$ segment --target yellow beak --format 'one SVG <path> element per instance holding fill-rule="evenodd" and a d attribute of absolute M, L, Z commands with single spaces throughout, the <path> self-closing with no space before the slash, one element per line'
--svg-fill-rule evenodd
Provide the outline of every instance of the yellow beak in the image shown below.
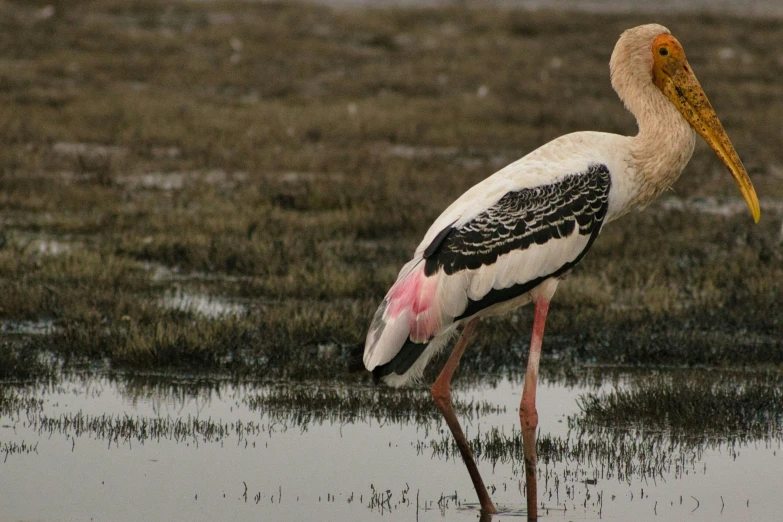
<path fill-rule="evenodd" d="M 750 210 L 755 222 L 760 220 L 760 209 L 758 199 L 751 181 L 735 149 L 729 139 L 720 121 L 686 59 L 683 48 L 674 37 L 668 34 L 661 34 L 654 40 L 652 48 L 654 62 L 653 69 L 653 82 L 672 102 L 695 130 L 699 133 L 727 167 L 735 180 Z"/>

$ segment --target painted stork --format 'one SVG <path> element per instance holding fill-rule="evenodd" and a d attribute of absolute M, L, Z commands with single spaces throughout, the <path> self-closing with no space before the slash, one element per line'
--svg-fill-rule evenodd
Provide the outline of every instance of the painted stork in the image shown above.
<path fill-rule="evenodd" d="M 756 223 L 760 215 L 758 199 L 746 171 L 689 64 L 681 45 L 664 26 L 649 24 L 622 32 L 610 59 L 611 84 L 637 121 L 639 133 L 632 137 L 599 132 L 576 132 L 553 140 L 469 189 L 437 218 L 383 300 L 372 320 L 363 354 L 364 367 L 392 387 L 420 377 L 428 361 L 446 346 L 461 325 L 463 332 L 431 391 L 458 445 L 485 514 L 497 512 L 487 492 L 451 404 L 450 380 L 480 318 L 505 312 L 535 302 L 535 315 L 519 415 L 523 434 L 529 519 L 536 519 L 535 454 L 535 432 L 538 422 L 535 404 L 536 384 L 547 309 L 560 280 L 583 258 L 606 224 L 633 210 L 643 208 L 674 183 L 690 159 L 695 145 L 695 128 L 733 175 Z"/>

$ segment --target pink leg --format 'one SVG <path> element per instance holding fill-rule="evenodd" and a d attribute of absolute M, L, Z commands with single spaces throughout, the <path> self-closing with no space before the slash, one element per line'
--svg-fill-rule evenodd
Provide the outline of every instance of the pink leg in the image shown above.
<path fill-rule="evenodd" d="M 536 430 L 538 423 L 538 417 L 535 404 L 536 390 L 540 356 L 545 324 L 549 305 L 549 299 L 538 299 L 535 304 L 535 315 L 527 368 L 519 411 L 523 440 L 523 447 L 525 459 L 525 468 L 527 488 L 528 521 L 537 521 L 537 491 L 536 468 Z"/>
<path fill-rule="evenodd" d="M 468 470 L 481 505 L 482 515 L 498 513 L 486 489 L 464 434 L 461 428 L 453 408 L 451 399 L 450 384 L 453 374 L 457 367 L 478 322 L 477 318 L 468 322 L 465 326 L 458 341 L 441 373 L 431 388 L 432 396 L 443 415 L 453 435 Z"/>

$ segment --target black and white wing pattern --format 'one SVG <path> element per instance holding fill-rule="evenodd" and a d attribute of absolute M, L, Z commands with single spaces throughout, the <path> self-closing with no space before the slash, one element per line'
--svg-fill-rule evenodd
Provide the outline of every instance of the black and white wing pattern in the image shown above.
<path fill-rule="evenodd" d="M 442 230 L 424 250 L 425 274 L 431 276 L 440 273 L 462 281 L 467 300 L 458 298 L 459 289 L 442 288 L 443 298 L 455 319 L 471 316 L 487 307 L 516 297 L 529 291 L 547 278 L 561 275 L 578 263 L 599 233 L 607 214 L 611 179 L 608 168 L 601 163 L 589 167 L 586 172 L 568 175 L 550 184 L 508 192 L 493 205 L 460 226 L 449 226 Z"/>
<path fill-rule="evenodd" d="M 414 258 L 405 265 L 377 311 L 368 332 L 363 359 L 365 367 L 391 384 L 405 382 L 411 375 L 418 376 L 431 356 L 444 347 L 457 322 L 483 312 L 494 313 L 493 305 L 514 304 L 514 300 L 529 293 L 549 278 L 561 276 L 579 262 L 598 235 L 607 217 L 611 184 L 610 170 L 603 164 L 593 164 L 584 171 L 557 177 L 539 185 L 502 191 L 495 199 L 475 199 L 476 194 L 482 195 L 506 186 L 507 180 L 501 177 L 489 178 L 458 199 L 438 220 L 448 224 L 453 215 L 458 218 L 435 233 L 435 226 L 427 233 L 434 238 L 420 245 Z M 464 218 L 466 210 L 482 204 L 481 210 Z"/>

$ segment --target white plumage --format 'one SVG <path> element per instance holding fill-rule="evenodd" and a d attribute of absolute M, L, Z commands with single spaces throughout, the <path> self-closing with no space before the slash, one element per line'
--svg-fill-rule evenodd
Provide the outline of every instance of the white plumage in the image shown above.
<path fill-rule="evenodd" d="M 496 255 L 491 261 L 474 268 L 470 266 L 449 275 L 442 270 L 424 275 L 425 251 L 442 232 L 449 227 L 459 230 L 498 205 L 504 196 L 522 191 L 554 186 L 569 177 L 585 175 L 593 165 L 601 165 L 607 169 L 611 180 L 607 206 L 598 228 L 636 208 L 642 208 L 675 181 L 692 155 L 696 137 L 681 108 L 672 103 L 663 89 L 655 84 L 653 67 L 656 57 L 651 48 L 659 39 L 677 54 L 679 45 L 662 26 L 651 24 L 624 33 L 614 51 L 610 65 L 612 83 L 620 97 L 637 118 L 639 134 L 629 137 L 599 132 L 576 132 L 553 140 L 470 188 L 436 219 L 415 251 L 413 259 L 403 268 L 375 318 L 367 337 L 363 360 L 366 368 L 372 370 L 392 361 L 408 340 L 432 345 L 420 355 L 424 362 L 446 345 L 442 340 L 453 335 L 455 320 L 461 323 L 473 317 L 462 315 L 470 301 L 479 302 L 494 290 L 508 289 L 555 273 L 567 264 L 577 261 L 594 238 L 573 230 L 570 234 Z M 536 288 L 511 300 L 482 308 L 474 316 L 486 316 L 527 303 L 536 298 Z M 381 376 L 388 384 L 401 384 L 421 374 L 422 364 L 416 364 L 400 376 Z M 406 299 L 415 307 L 424 302 L 426 309 L 399 311 L 400 299 Z M 413 281 L 418 298 L 403 287 Z M 473 245 L 475 256 L 484 253 L 480 247 Z"/>
<path fill-rule="evenodd" d="M 593 132 L 581 132 L 567 135 L 551 142 L 501 170 L 471 188 L 447 208 L 434 222 L 415 251 L 414 258 L 402 268 L 395 285 L 400 284 L 407 276 L 423 267 L 424 251 L 438 234 L 449 225 L 459 228 L 497 203 L 507 193 L 556 183 L 567 176 L 587 171 L 589 166 L 597 163 L 606 165 L 610 173 L 618 172 L 629 159 L 625 145 L 630 139 L 612 134 Z M 387 375 L 382 378 L 389 385 L 399 386 L 420 376 L 427 361 L 446 345 L 455 331 L 453 321 L 464 311 L 469 299 L 478 301 L 492 289 L 505 289 L 552 273 L 567 263 L 577 258 L 587 245 L 589 238 L 574 231 L 570 236 L 501 255 L 495 263 L 449 275 L 442 273 L 432 276 L 438 279 L 435 303 L 440 317 L 440 328 L 435 332 L 432 344 L 421 356 L 421 362 L 402 375 Z M 389 362 L 408 338 L 403 334 L 405 317 L 390 320 L 388 314 L 383 319 L 392 331 L 376 341 L 372 327 L 368 334 L 364 357 L 365 367 L 370 370 Z M 612 174 L 612 189 L 609 193 L 609 210 L 605 222 L 612 220 L 627 207 L 632 194 L 624 183 L 616 181 Z M 510 302 L 482 310 L 479 315 L 484 316 L 505 312 Z M 535 293 L 514 300 L 512 308 L 531 302 Z M 394 285 L 387 296 L 392 296 Z"/>
<path fill-rule="evenodd" d="M 535 398 L 540 353 L 548 307 L 559 281 L 584 255 L 605 224 L 630 211 L 643 208 L 676 180 L 694 152 L 695 128 L 730 170 L 757 222 L 760 214 L 757 196 L 741 162 L 690 67 L 680 43 L 662 26 L 651 24 L 631 29 L 622 34 L 609 61 L 612 85 L 636 119 L 640 131 L 633 138 L 598 132 L 582 132 L 565 135 L 543 146 L 467 190 L 437 218 L 379 307 L 367 335 L 363 360 L 365 367 L 394 387 L 420 376 L 430 358 L 445 347 L 463 322 L 463 332 L 431 392 L 445 418 L 461 452 L 485 513 L 497 512 L 484 485 L 451 404 L 450 381 L 480 316 L 502 313 L 533 301 L 536 308 L 524 387 L 519 409 L 525 457 L 528 520 L 536 519 L 535 431 L 537 426 Z"/>

